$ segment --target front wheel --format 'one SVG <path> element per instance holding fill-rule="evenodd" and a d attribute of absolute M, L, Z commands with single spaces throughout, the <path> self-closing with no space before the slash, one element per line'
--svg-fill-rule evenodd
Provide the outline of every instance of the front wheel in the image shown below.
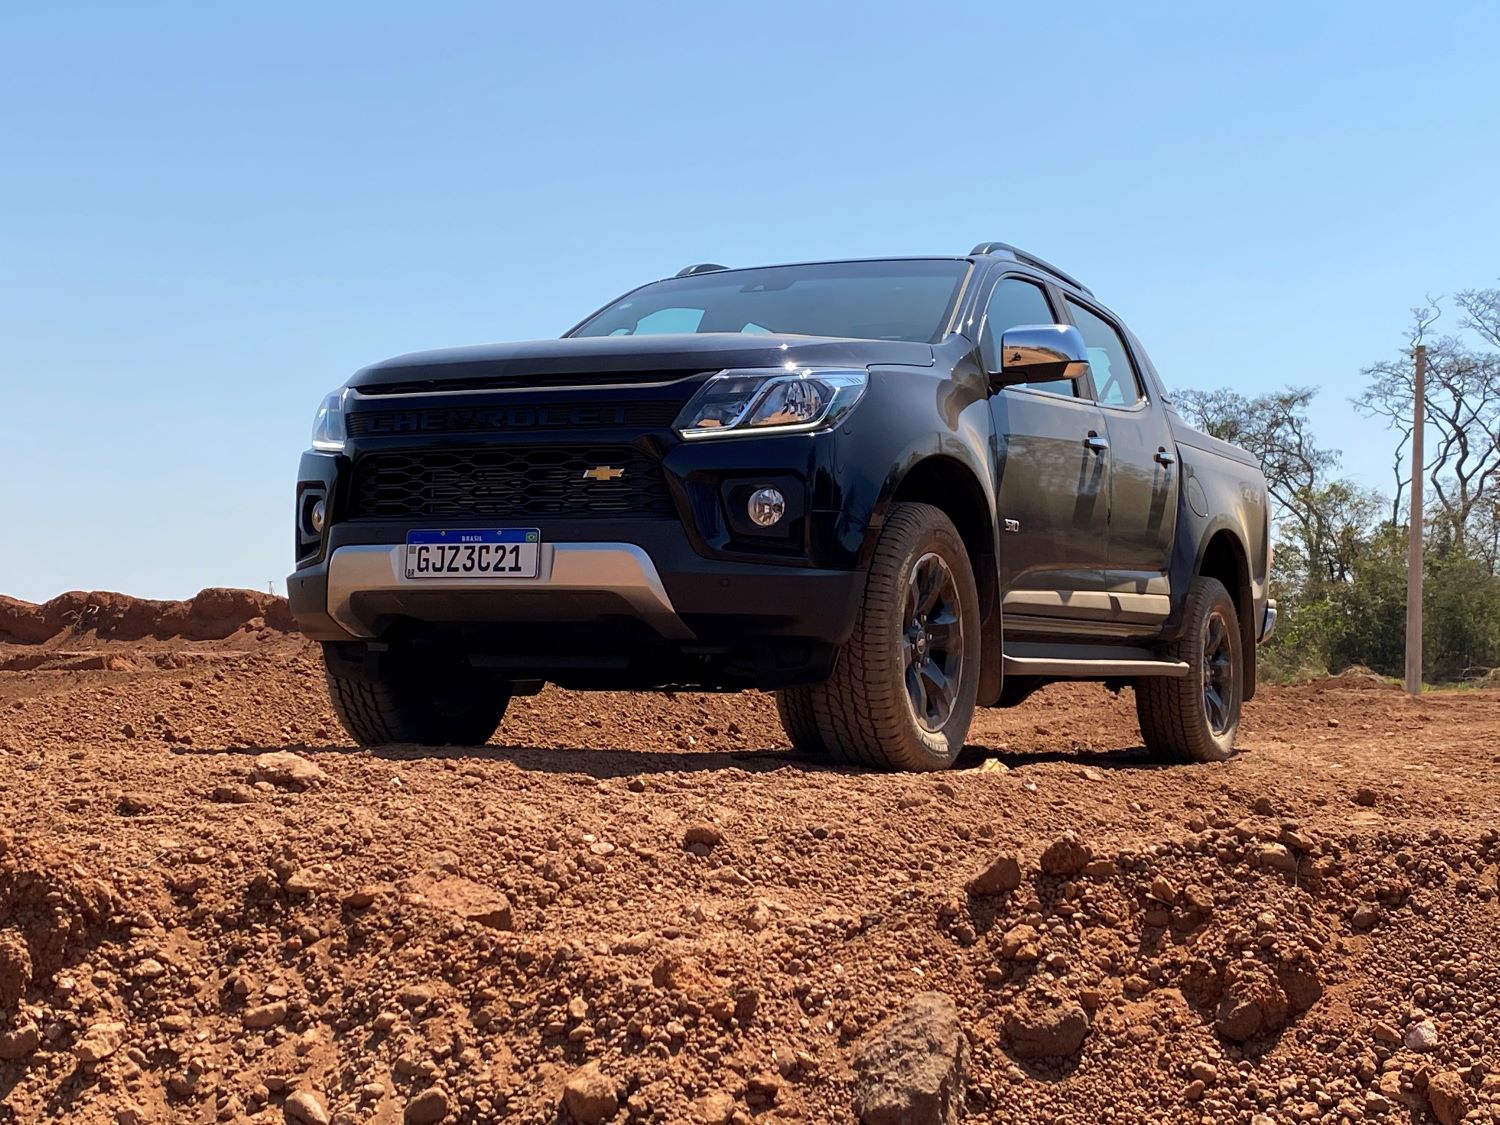
<path fill-rule="evenodd" d="M 1135 680 L 1137 712 L 1145 747 L 1154 755 L 1177 761 L 1209 762 L 1224 761 L 1234 755 L 1234 742 L 1240 720 L 1244 669 L 1236 604 L 1218 580 L 1201 576 L 1194 580 L 1186 599 L 1182 635 L 1162 655 L 1189 664 L 1189 673 L 1180 677 L 1145 677 Z"/>
<path fill-rule="evenodd" d="M 778 708 L 788 735 L 800 752 L 863 765 L 910 770 L 936 770 L 950 767 L 964 745 L 976 702 L 980 655 L 978 592 L 967 550 L 954 525 L 940 509 L 924 503 L 895 504 L 879 536 L 853 633 L 838 657 L 832 677 L 824 683 L 783 689 L 778 695 Z"/>
<path fill-rule="evenodd" d="M 331 704 L 345 730 L 363 747 L 395 743 L 416 743 L 424 746 L 486 744 L 498 727 L 511 697 L 510 683 L 456 661 L 430 660 L 394 645 L 372 672 L 349 664 L 332 645 L 324 644 L 325 673 Z"/>

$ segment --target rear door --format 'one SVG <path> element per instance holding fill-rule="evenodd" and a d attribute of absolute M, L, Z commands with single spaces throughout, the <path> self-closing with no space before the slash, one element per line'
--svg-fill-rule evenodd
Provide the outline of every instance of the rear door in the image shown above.
<path fill-rule="evenodd" d="M 998 469 L 997 514 L 1001 523 L 1000 568 L 1007 635 L 1065 630 L 1069 622 L 1107 618 L 1106 576 L 1109 456 L 1100 440 L 1107 433 L 1102 410 L 1089 398 L 1089 387 L 1069 381 L 1004 388 L 991 395 Z M 998 369 L 997 347 L 1004 330 L 1018 325 L 1061 323 L 1049 289 L 1028 277 L 1008 275 L 998 281 L 988 302 L 979 340 L 987 371 Z"/>
<path fill-rule="evenodd" d="M 1150 399 L 1138 360 L 1127 341 L 1128 334 L 1102 310 L 1068 294 L 1064 299 L 1069 315 L 1088 346 L 1095 399 L 1102 411 L 1110 444 L 1108 581 L 1116 622 L 1157 625 L 1170 611 L 1168 572 L 1175 522 L 1179 476 L 1175 444 L 1163 406 Z"/>

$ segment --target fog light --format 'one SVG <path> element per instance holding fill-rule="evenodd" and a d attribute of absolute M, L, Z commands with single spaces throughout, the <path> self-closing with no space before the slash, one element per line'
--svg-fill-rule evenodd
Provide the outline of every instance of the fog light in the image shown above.
<path fill-rule="evenodd" d="M 324 528 L 326 516 L 325 501 L 317 500 L 312 506 L 309 516 L 309 522 L 314 532 L 321 534 Z"/>
<path fill-rule="evenodd" d="M 786 504 L 784 495 L 776 488 L 766 487 L 758 490 L 751 495 L 747 507 L 750 520 L 758 526 L 768 528 L 778 524 L 785 514 Z"/>

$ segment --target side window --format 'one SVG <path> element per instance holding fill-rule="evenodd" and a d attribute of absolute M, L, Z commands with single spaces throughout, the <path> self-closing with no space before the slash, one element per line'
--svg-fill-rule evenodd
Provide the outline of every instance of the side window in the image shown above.
<path fill-rule="evenodd" d="M 1020 325 L 1053 324 L 1058 320 L 1042 287 L 1031 282 L 1015 278 L 1004 278 L 996 287 L 989 302 L 981 335 L 981 352 L 988 371 L 998 370 L 998 347 L 1004 331 Z M 1053 382 L 1028 384 L 1027 389 L 1070 397 L 1076 397 L 1077 387 L 1073 380 L 1058 380 Z"/>
<path fill-rule="evenodd" d="M 1067 303 L 1075 323 L 1084 340 L 1089 352 L 1091 373 L 1096 392 L 1096 399 L 1101 405 L 1132 406 L 1143 398 L 1140 382 L 1119 332 L 1109 323 L 1087 308 L 1067 298 Z"/>

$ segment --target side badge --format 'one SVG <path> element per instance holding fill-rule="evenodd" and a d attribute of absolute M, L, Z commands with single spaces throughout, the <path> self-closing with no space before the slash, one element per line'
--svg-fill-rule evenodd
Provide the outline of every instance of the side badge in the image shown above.
<path fill-rule="evenodd" d="M 1020 531 L 1020 521 L 1008 518 L 1003 521 L 1004 530 L 1009 533 L 1016 533 Z"/>

